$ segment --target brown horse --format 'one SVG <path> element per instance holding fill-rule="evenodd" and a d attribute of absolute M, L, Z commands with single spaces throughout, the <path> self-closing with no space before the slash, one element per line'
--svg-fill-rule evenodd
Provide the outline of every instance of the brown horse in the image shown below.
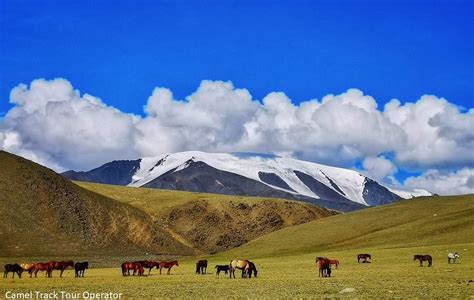
<path fill-rule="evenodd" d="M 74 262 L 72 261 L 52 261 L 48 263 L 51 269 L 51 273 L 50 277 L 52 277 L 52 271 L 55 270 L 60 270 L 60 277 L 62 277 L 64 271 L 69 267 L 73 268 L 74 266 Z"/>
<path fill-rule="evenodd" d="M 331 265 L 335 265 L 336 269 L 337 269 L 340 263 L 339 264 L 339 260 L 335 259 L 329 259 L 330 266 Z"/>
<path fill-rule="evenodd" d="M 206 274 L 207 270 L 208 261 L 206 260 L 199 260 L 196 264 L 196 274 Z"/>
<path fill-rule="evenodd" d="M 121 264 L 122 275 L 125 276 L 130 276 L 130 270 L 133 270 L 133 274 L 136 274 L 134 273 L 138 272 L 138 276 L 143 276 L 144 274 L 144 270 L 142 264 L 141 264 L 138 262 L 125 262 Z"/>
<path fill-rule="evenodd" d="M 242 270 L 242 278 L 246 277 L 248 274 L 250 279 L 252 272 L 256 275 L 254 276 L 257 277 L 257 271 L 254 264 L 248 260 L 245 260 L 235 259 L 229 262 L 229 278 L 235 278 L 235 273 L 236 269 L 238 269 Z"/>
<path fill-rule="evenodd" d="M 315 262 L 318 267 L 319 271 L 319 277 L 331 277 L 331 264 L 329 259 L 324 257 L 316 257 L 316 258 Z"/>
<path fill-rule="evenodd" d="M 155 261 L 136 261 L 136 263 L 140 263 L 144 269 L 149 269 L 148 275 L 150 275 L 151 269 L 155 268 L 155 266 L 158 270 L 159 266 L 159 262 Z M 135 269 L 133 275 L 135 275 L 136 271 Z"/>
<path fill-rule="evenodd" d="M 170 275 L 171 268 L 176 265 L 177 266 L 179 266 L 178 261 L 172 261 L 168 262 L 164 261 L 165 262 L 160 262 L 159 265 L 160 275 L 162 274 L 162 270 L 163 268 L 168 269 L 167 274 Z"/>
<path fill-rule="evenodd" d="M 371 255 L 369 254 L 358 254 L 357 257 L 358 263 L 360 263 L 362 259 L 363 260 L 362 263 L 369 263 L 368 259 L 372 260 Z"/>
<path fill-rule="evenodd" d="M 18 264 L 16 263 L 14 264 L 6 264 L 4 267 L 4 278 L 7 278 L 8 273 L 11 272 L 12 274 L 12 278 L 14 278 L 15 273 L 17 274 L 20 279 L 23 271 L 22 267 Z"/>
<path fill-rule="evenodd" d="M 423 261 L 428 261 L 428 267 L 431 267 L 432 265 L 432 257 L 429 255 L 414 255 L 414 259 L 412 260 L 419 260 L 420 266 L 421 268 L 423 265 Z"/>
<path fill-rule="evenodd" d="M 51 272 L 52 274 L 52 270 L 49 264 L 50 263 L 35 263 L 32 269 L 31 270 L 30 276 L 31 278 L 34 272 L 35 277 L 36 279 L 38 271 L 45 271 L 46 275 L 46 277 L 52 277 Z"/>

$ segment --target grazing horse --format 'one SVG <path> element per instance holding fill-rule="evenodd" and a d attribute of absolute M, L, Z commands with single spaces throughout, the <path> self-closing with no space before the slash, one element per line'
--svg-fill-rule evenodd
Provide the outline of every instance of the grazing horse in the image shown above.
<path fill-rule="evenodd" d="M 196 274 L 206 274 L 207 270 L 208 261 L 206 260 L 199 260 L 196 264 Z"/>
<path fill-rule="evenodd" d="M 142 264 L 141 264 L 138 262 L 123 262 L 121 266 L 123 276 L 130 276 L 129 270 L 133 270 L 133 274 L 135 274 L 137 272 L 138 272 L 138 276 L 143 276 L 144 274 L 144 270 Z"/>
<path fill-rule="evenodd" d="M 75 277 L 84 277 L 85 269 L 88 269 L 89 265 L 89 263 L 87 262 L 76 262 L 74 266 L 75 270 Z"/>
<path fill-rule="evenodd" d="M 4 278 L 7 278 L 8 273 L 11 272 L 13 273 L 12 276 L 13 279 L 15 274 L 16 273 L 20 279 L 23 271 L 22 267 L 18 264 L 16 263 L 14 264 L 6 264 L 4 267 Z"/>
<path fill-rule="evenodd" d="M 150 275 L 151 269 L 155 268 L 159 269 L 159 262 L 155 261 L 138 261 L 138 263 L 140 263 L 144 269 L 148 268 L 149 270 L 148 275 Z M 134 274 L 135 276 L 135 272 L 134 270 Z"/>
<path fill-rule="evenodd" d="M 228 274 L 229 270 L 229 265 L 216 265 L 215 267 L 216 271 L 216 275 L 219 279 L 219 275 L 221 271 L 225 272 L 226 276 Z"/>
<path fill-rule="evenodd" d="M 27 271 L 30 275 L 31 278 L 31 274 L 34 270 L 34 263 L 21 263 L 20 265 L 24 271 Z"/>
<path fill-rule="evenodd" d="M 31 278 L 33 273 L 34 273 L 36 279 L 38 271 L 45 271 L 46 275 L 46 277 L 52 277 L 51 272 L 52 274 L 52 270 L 49 264 L 50 263 L 35 263 L 32 269 L 31 270 L 30 276 Z"/>
<path fill-rule="evenodd" d="M 170 273 L 171 269 L 174 265 L 179 266 L 178 261 L 172 261 L 168 262 L 164 261 L 165 262 L 160 262 L 159 265 L 160 275 L 162 274 L 162 270 L 163 268 L 168 269 L 167 274 L 170 275 Z"/>
<path fill-rule="evenodd" d="M 254 273 L 254 276 L 257 277 L 257 270 L 254 263 L 250 261 L 249 262 L 249 267 L 246 273 L 246 277 L 247 275 L 249 279 L 250 278 L 252 277 L 252 273 Z"/>
<path fill-rule="evenodd" d="M 316 257 L 316 258 L 315 262 L 318 267 L 319 271 L 319 277 L 331 277 L 331 264 L 329 259 L 324 257 Z"/>
<path fill-rule="evenodd" d="M 447 258 L 448 256 L 448 264 L 452 263 L 450 262 L 456 263 L 456 260 L 460 258 L 460 255 L 456 252 L 454 253 L 448 253 Z"/>
<path fill-rule="evenodd" d="M 235 278 L 235 273 L 236 269 L 238 269 L 242 270 L 242 278 L 243 278 L 247 275 L 251 276 L 251 273 L 254 272 L 256 278 L 257 271 L 254 264 L 247 260 L 233 259 L 235 260 L 230 261 L 229 268 L 230 273 L 229 278 Z"/>
<path fill-rule="evenodd" d="M 339 260 L 335 259 L 329 259 L 330 266 L 331 265 L 335 265 L 336 269 L 337 269 L 340 263 L 339 264 Z"/>
<path fill-rule="evenodd" d="M 358 263 L 360 263 L 362 259 L 363 260 L 362 263 L 369 263 L 368 258 L 371 262 L 372 259 L 370 254 L 358 254 L 357 257 Z"/>
<path fill-rule="evenodd" d="M 429 255 L 414 255 L 414 259 L 412 260 L 419 260 L 420 266 L 421 268 L 423 265 L 423 261 L 428 261 L 428 267 L 431 267 L 432 265 L 432 257 Z"/>
<path fill-rule="evenodd" d="M 51 270 L 50 275 L 51 278 L 52 276 L 52 271 L 55 270 L 60 270 L 60 277 L 62 277 L 64 271 L 69 267 L 74 267 L 74 262 L 72 261 L 62 261 L 58 262 L 56 261 L 52 261 L 47 263 L 49 264 Z"/>

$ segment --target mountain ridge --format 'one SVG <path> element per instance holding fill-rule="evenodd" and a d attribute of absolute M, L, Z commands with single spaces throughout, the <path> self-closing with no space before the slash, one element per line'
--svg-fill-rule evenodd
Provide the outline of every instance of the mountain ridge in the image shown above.
<path fill-rule="evenodd" d="M 62 174 L 68 179 L 100 183 L 145 187 L 172 189 L 196 192 L 207 192 L 234 195 L 276 197 L 309 202 L 329 208 L 344 211 L 351 211 L 370 206 L 376 206 L 389 203 L 412 196 L 426 196 L 432 194 L 423 190 L 411 192 L 400 192 L 387 187 L 368 177 L 356 171 L 273 155 L 250 153 L 209 153 L 197 151 L 187 151 L 151 157 L 130 161 L 114 161 L 87 172 L 79 172 L 69 171 Z M 115 168 L 126 176 L 114 181 L 111 176 L 100 177 L 100 173 L 107 173 L 107 169 Z"/>

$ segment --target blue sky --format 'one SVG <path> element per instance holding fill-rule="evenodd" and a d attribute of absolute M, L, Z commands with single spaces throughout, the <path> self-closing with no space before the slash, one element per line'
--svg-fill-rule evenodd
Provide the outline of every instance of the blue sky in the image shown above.
<path fill-rule="evenodd" d="M 255 151 L 300 153 L 300 158 L 349 167 L 365 168 L 386 179 L 393 175 L 399 181 L 434 170 L 441 176 L 449 176 L 474 166 L 474 158 L 465 153 L 474 144 L 467 128 L 473 125 L 474 75 L 474 1 L 239 1 L 5 1 L 0 1 L 0 147 L 60 169 L 76 167 L 77 155 L 83 158 L 81 167 L 104 162 L 105 157 L 95 157 L 93 153 L 107 153 L 114 158 L 129 158 L 139 155 L 155 155 L 157 151 L 205 150 L 212 151 Z M 57 136 L 36 136 L 31 127 L 43 128 L 43 132 L 55 131 L 60 124 L 47 122 L 51 116 L 34 113 L 36 108 L 26 109 L 27 105 L 46 97 L 67 97 L 73 88 L 92 95 L 123 112 L 116 117 L 112 111 L 96 109 L 106 116 L 119 119 L 115 126 L 122 126 L 129 136 L 145 136 L 156 143 L 150 146 L 133 141 L 140 148 L 125 151 L 121 145 L 81 149 L 82 141 L 67 141 Z M 280 119 L 295 108 L 302 116 L 312 110 L 300 103 L 312 99 L 320 99 L 329 94 L 335 94 L 334 103 L 344 104 L 351 103 L 371 111 L 374 122 L 360 126 L 360 131 L 374 131 L 374 135 L 344 137 L 343 141 L 324 142 L 331 139 L 332 134 L 314 136 L 315 143 L 302 150 L 293 148 L 302 140 L 280 139 L 281 135 L 289 132 L 297 137 L 308 124 L 271 135 L 274 128 L 260 120 L 249 118 L 245 126 L 230 120 L 244 120 L 245 114 L 260 115 L 254 112 L 276 112 L 266 118 Z M 200 120 L 189 121 L 189 116 L 199 115 L 195 108 L 209 104 L 202 99 L 221 99 L 211 90 L 219 90 L 237 106 L 235 115 L 221 108 L 214 121 L 227 129 L 224 134 L 215 128 L 201 127 Z M 338 112 L 335 117 L 354 121 L 345 130 L 331 133 L 342 137 L 363 119 L 336 105 Z M 173 93 L 172 99 L 183 99 L 193 93 L 197 94 L 185 110 L 174 101 L 167 105 L 167 91 L 153 92 L 156 87 L 166 87 Z M 393 97 L 401 100 L 390 115 L 384 113 L 383 120 L 396 124 L 395 128 L 379 125 L 383 108 Z M 258 141 L 242 139 L 242 132 L 255 123 L 265 132 Z M 23 89 L 10 104 L 10 90 L 21 83 L 29 84 L 38 78 L 46 78 L 33 87 Z M 188 142 L 169 142 L 174 138 L 187 139 L 195 133 L 190 130 L 198 127 L 207 134 Z M 252 100 L 260 101 L 261 107 L 244 104 L 247 96 L 237 93 L 236 87 L 248 90 Z M 345 92 L 356 87 L 379 105 L 374 111 L 357 92 Z M 67 121 L 89 122 L 96 117 L 81 111 Z M 126 113 L 140 115 L 140 125 L 130 125 Z M 402 124 L 399 113 L 411 110 L 412 119 Z M 14 108 L 24 108 L 27 114 L 4 116 Z M 85 137 L 85 141 L 94 140 L 112 132 L 108 131 Z M 325 125 L 321 111 L 314 125 L 323 129 Z M 264 98 L 271 92 L 284 92 L 285 96 L 272 94 L 265 103 Z M 417 103 L 421 96 L 427 94 L 436 96 Z M 189 128 L 191 133 L 175 132 L 175 128 Z M 198 142 L 210 136 L 211 146 Z M 79 110 L 72 96 L 70 109 Z M 414 146 L 417 136 L 427 139 Z M 280 115 L 276 111 L 283 107 L 291 107 Z M 78 134 L 83 135 L 89 128 L 78 128 Z M 221 80 L 203 85 L 202 80 Z M 399 145 L 404 143 L 411 149 L 402 150 Z M 420 115 L 421 110 L 429 111 L 428 117 Z M 232 81 L 232 87 L 219 81 Z M 49 81 L 63 77 L 68 81 Z M 70 148 L 57 149 L 59 143 Z M 426 157 L 425 152 L 433 153 L 433 157 Z M 328 107 L 325 114 L 334 113 Z M 444 117 L 434 117 L 442 111 Z M 56 124 L 52 131 L 48 124 Z M 409 102 L 417 106 L 404 105 Z"/>
<path fill-rule="evenodd" d="M 474 98 L 474 42 L 473 1 L 206 1 L 205 5 L 196 1 L 103 1 L 7 1 L 1 3 L 0 70 L 0 111 L 7 111 L 10 90 L 20 82 L 28 83 L 35 78 L 67 77 L 81 91 L 92 93 L 124 111 L 141 114 L 143 103 L 155 86 L 169 87 L 179 99 L 190 94 L 203 79 L 231 80 L 235 86 L 247 88 L 257 100 L 272 91 L 283 91 L 296 102 L 321 97 L 329 93 L 340 93 L 351 87 L 356 87 L 373 96 L 382 104 L 394 97 L 403 101 L 413 101 L 424 94 L 435 94 L 467 108 Z"/>

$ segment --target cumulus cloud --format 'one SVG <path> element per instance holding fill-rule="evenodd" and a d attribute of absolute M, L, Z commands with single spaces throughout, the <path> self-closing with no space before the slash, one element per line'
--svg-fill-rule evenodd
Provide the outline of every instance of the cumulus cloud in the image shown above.
<path fill-rule="evenodd" d="M 383 156 L 377 157 L 369 157 L 365 158 L 362 164 L 363 167 L 370 177 L 379 181 L 388 181 L 392 184 L 398 184 L 393 176 L 393 174 L 397 172 L 397 168 L 393 162 Z"/>
<path fill-rule="evenodd" d="M 271 92 L 260 101 L 253 98 L 248 90 L 234 87 L 231 82 L 203 80 L 196 91 L 184 99 L 176 99 L 171 90 L 161 87 L 155 88 L 144 105 L 145 117 L 122 112 L 106 104 L 100 99 L 88 94 L 81 94 L 65 79 L 43 80 L 33 80 L 30 85 L 20 84 L 12 90 L 9 101 L 15 105 L 0 121 L 0 148 L 19 154 L 59 170 L 70 169 L 88 169 L 114 159 L 127 159 L 178 151 L 197 150 L 216 152 L 242 151 L 283 153 L 298 158 L 347 167 L 352 167 L 356 161 L 362 160 L 365 171 L 376 179 L 390 181 L 399 168 L 423 170 L 435 169 L 441 172 L 474 166 L 474 158 L 471 153 L 474 148 L 474 110 L 460 111 L 457 106 L 442 98 L 426 95 L 415 102 L 402 104 L 396 98 L 380 109 L 374 98 L 354 88 L 337 95 L 328 95 L 319 100 L 315 99 L 296 104 L 283 92 Z M 383 153 L 393 153 L 393 159 L 384 158 Z"/>
<path fill-rule="evenodd" d="M 440 195 L 459 194 L 465 194 L 474 193 L 474 169 L 470 168 L 463 168 L 459 170 L 448 172 L 442 172 L 433 169 L 428 171 L 417 177 L 410 177 L 406 179 L 405 186 L 412 188 L 423 188 Z"/>

